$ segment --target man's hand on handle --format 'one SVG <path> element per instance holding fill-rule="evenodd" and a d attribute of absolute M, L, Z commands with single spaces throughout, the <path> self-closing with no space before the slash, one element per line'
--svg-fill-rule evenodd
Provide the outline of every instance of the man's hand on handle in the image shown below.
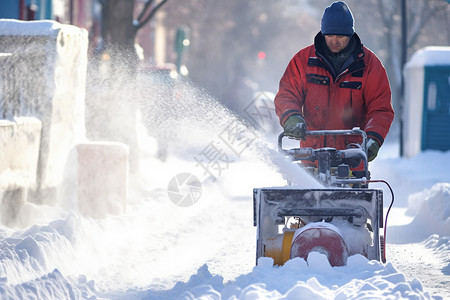
<path fill-rule="evenodd" d="M 366 145 L 367 145 L 368 153 L 368 160 L 369 162 L 373 161 L 376 157 L 380 148 L 380 144 L 375 140 L 371 138 L 369 138 Z"/>
<path fill-rule="evenodd" d="M 285 136 L 286 136 L 297 139 L 306 140 L 305 135 L 307 128 L 305 120 L 299 115 L 291 115 L 286 121 L 283 126 Z"/>

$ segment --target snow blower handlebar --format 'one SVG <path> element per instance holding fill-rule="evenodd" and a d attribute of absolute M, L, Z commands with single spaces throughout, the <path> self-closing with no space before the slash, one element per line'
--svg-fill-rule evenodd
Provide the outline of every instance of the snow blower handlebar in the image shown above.
<path fill-rule="evenodd" d="M 367 149 L 366 145 L 367 137 L 365 131 L 358 129 L 350 130 L 328 130 L 306 131 L 306 136 L 315 136 L 332 135 L 336 136 L 349 135 L 360 135 L 362 138 L 362 144 L 352 144 L 350 149 L 338 150 L 326 147 L 317 149 L 309 148 L 301 148 L 283 149 L 283 137 L 292 138 L 282 133 L 278 136 L 278 145 L 279 151 L 289 157 L 294 161 L 306 161 L 317 162 L 318 174 L 325 174 L 325 178 L 320 180 L 327 184 L 348 184 L 361 183 L 370 178 L 368 170 Z M 353 178 L 349 179 L 349 170 L 358 166 L 363 160 L 364 169 L 357 178 Z M 331 172 L 331 167 L 337 167 L 337 178 L 332 179 Z M 353 171 L 354 174 L 359 171 Z"/>
<path fill-rule="evenodd" d="M 366 151 L 366 143 L 367 137 L 366 133 L 362 130 L 358 129 L 352 129 L 350 130 L 322 130 L 306 131 L 305 136 L 311 136 L 332 135 L 359 135 L 361 136 L 363 140 L 361 145 L 365 153 Z M 280 150 L 283 150 L 282 145 L 282 140 L 284 136 L 288 137 L 292 139 L 296 139 L 291 137 L 287 136 L 283 133 L 281 133 L 278 138 L 278 146 Z"/>

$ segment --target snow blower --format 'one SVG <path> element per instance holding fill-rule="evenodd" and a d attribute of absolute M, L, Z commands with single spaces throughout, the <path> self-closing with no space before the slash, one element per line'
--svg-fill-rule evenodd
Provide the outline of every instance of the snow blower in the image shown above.
<path fill-rule="evenodd" d="M 278 142 L 279 151 L 296 163 L 305 168 L 323 184 L 325 188 L 311 189 L 297 188 L 291 185 L 283 187 L 257 188 L 253 189 L 254 224 L 257 228 L 256 261 L 261 257 L 272 257 L 275 265 L 282 265 L 289 259 L 300 257 L 306 260 L 310 252 L 318 252 L 326 255 L 332 266 L 345 266 L 348 257 L 355 254 L 360 254 L 371 260 L 385 261 L 385 242 L 386 230 L 382 235 L 381 228 L 386 229 L 387 216 L 393 203 L 393 193 L 388 183 L 382 180 L 370 180 L 367 157 L 366 140 L 366 133 L 359 129 L 344 130 L 306 131 L 308 136 L 341 135 L 361 136 L 362 144 L 350 144 L 349 149 L 339 150 L 332 148 L 297 148 L 287 149 L 283 148 L 284 133 L 279 135 Z M 383 222 L 383 191 L 379 189 L 369 189 L 368 184 L 372 182 L 385 182 L 392 193 L 391 204 L 387 212 L 385 222 Z"/>

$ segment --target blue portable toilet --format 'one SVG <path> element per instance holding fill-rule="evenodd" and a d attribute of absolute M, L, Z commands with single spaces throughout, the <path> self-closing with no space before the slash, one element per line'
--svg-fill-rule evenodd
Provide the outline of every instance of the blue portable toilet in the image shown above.
<path fill-rule="evenodd" d="M 404 140 L 404 153 L 406 157 L 411 157 L 425 149 L 446 151 L 450 149 L 450 47 L 426 47 L 417 51 L 411 58 L 406 65 L 404 70 L 405 82 L 405 98 L 403 114 L 404 126 L 403 138 Z"/>

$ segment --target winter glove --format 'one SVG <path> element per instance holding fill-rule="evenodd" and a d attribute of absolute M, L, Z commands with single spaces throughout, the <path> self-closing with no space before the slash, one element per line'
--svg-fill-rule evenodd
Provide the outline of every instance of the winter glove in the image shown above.
<path fill-rule="evenodd" d="M 297 139 L 305 140 L 305 136 L 306 132 L 307 129 L 305 120 L 301 116 L 296 114 L 289 117 L 286 121 L 283 126 L 284 130 L 284 134 L 289 137 L 291 137 Z"/>
<path fill-rule="evenodd" d="M 380 145 L 376 140 L 369 138 L 367 144 L 366 144 L 368 151 L 368 160 L 369 162 L 373 161 L 376 157 L 380 148 Z"/>

